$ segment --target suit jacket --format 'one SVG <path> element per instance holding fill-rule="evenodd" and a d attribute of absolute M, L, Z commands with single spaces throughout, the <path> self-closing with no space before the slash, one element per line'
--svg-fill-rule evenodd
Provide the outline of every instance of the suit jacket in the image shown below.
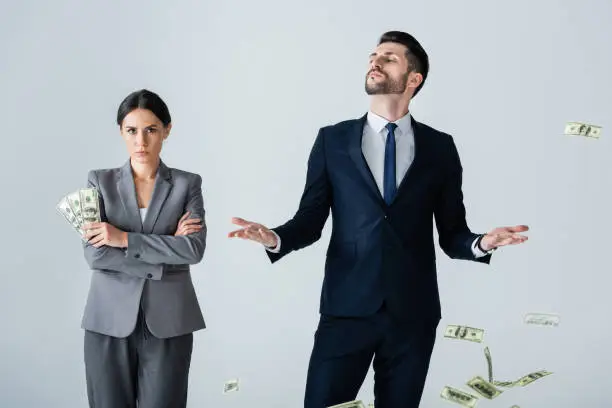
<path fill-rule="evenodd" d="M 128 233 L 128 248 L 118 248 L 104 246 L 96 248 L 84 242 L 84 256 L 92 271 L 91 284 L 82 322 L 84 329 L 116 337 L 126 337 L 134 330 L 140 308 L 142 308 L 149 329 L 156 337 L 165 338 L 181 335 L 205 328 L 205 324 L 191 279 L 190 266 L 200 262 L 204 254 L 207 231 L 205 221 L 201 231 L 187 236 L 174 236 L 179 219 L 187 210 L 192 213 L 191 217 L 204 218 L 205 213 L 201 189 L 202 179 L 199 175 L 168 167 L 160 161 L 151 200 L 143 223 L 140 218 L 130 161 L 120 168 L 89 171 L 87 185 L 99 191 L 101 219 Z"/>
<path fill-rule="evenodd" d="M 415 147 L 414 160 L 400 184 L 394 201 L 387 206 L 378 188 L 362 153 L 362 137 L 367 115 L 359 119 L 346 121 L 320 129 L 309 157 L 305 188 L 297 211 L 291 220 L 273 229 L 282 240 L 279 253 L 266 252 L 273 263 L 290 252 L 306 247 L 318 240 L 331 209 L 333 224 L 330 242 L 327 250 L 320 305 L 320 313 L 338 316 L 365 316 L 375 313 L 384 304 L 393 315 L 406 320 L 438 321 L 441 316 L 437 279 L 433 233 L 433 220 L 435 216 L 441 249 L 451 258 L 490 263 L 491 254 L 476 259 L 470 247 L 478 235 L 471 232 L 466 222 L 462 191 L 462 168 L 456 147 L 451 136 L 412 119 Z"/>

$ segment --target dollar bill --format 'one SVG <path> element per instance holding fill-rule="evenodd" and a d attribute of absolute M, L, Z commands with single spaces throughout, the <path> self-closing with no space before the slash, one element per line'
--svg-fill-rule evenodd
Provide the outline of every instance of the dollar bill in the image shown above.
<path fill-rule="evenodd" d="M 374 403 L 369 403 L 368 406 L 368 408 L 375 408 L 375 407 Z"/>
<path fill-rule="evenodd" d="M 464 407 L 473 408 L 477 406 L 478 401 L 478 397 L 475 396 L 455 388 L 449 386 L 445 386 L 442 390 L 440 396 L 444 399 L 448 401 L 456 403 Z"/>
<path fill-rule="evenodd" d="M 239 391 L 239 380 L 237 379 L 231 379 L 233 380 L 226 381 L 224 385 L 223 394 L 227 394 L 227 393 Z"/>
<path fill-rule="evenodd" d="M 69 204 L 79 224 L 79 228 L 81 228 L 83 224 L 83 221 L 81 205 L 81 199 L 79 191 L 76 191 L 69 194 L 65 197 Z"/>
<path fill-rule="evenodd" d="M 82 239 L 84 239 L 83 234 L 81 229 L 81 225 L 68 200 L 66 197 L 65 197 L 60 200 L 56 206 L 56 208 L 64 217 L 71 225 L 74 229 L 80 235 Z"/>
<path fill-rule="evenodd" d="M 484 335 L 484 330 L 482 329 L 465 326 L 455 325 L 448 325 L 445 332 L 444 337 L 471 341 L 481 343 L 483 339 Z"/>
<path fill-rule="evenodd" d="M 498 389 L 492 384 L 479 376 L 475 376 L 475 377 L 468 381 L 467 385 L 479 394 L 488 399 L 493 399 L 499 396 L 503 392 Z"/>
<path fill-rule="evenodd" d="M 539 379 L 553 373 L 545 370 L 540 371 L 528 374 L 515 381 L 494 381 L 492 382 L 495 386 L 500 387 L 509 388 L 519 386 L 525 386 Z"/>
<path fill-rule="evenodd" d="M 495 380 L 491 382 L 493 383 L 492 384 L 498 387 L 509 388 L 511 388 L 516 386 L 519 384 L 518 380 L 516 381 L 499 381 Z"/>
<path fill-rule="evenodd" d="M 524 322 L 527 324 L 539 325 L 541 326 L 556 327 L 558 326 L 560 321 L 560 317 L 554 314 L 538 313 L 527 313 L 524 318 Z"/>
<path fill-rule="evenodd" d="M 81 189 L 79 190 L 81 209 L 82 216 L 84 224 L 89 223 L 96 222 L 100 222 L 100 218 L 99 199 L 97 190 L 93 188 L 88 188 L 86 189 Z"/>
<path fill-rule="evenodd" d="M 328 407 L 329 408 L 365 408 L 365 406 L 361 400 L 356 400 L 348 402 Z"/>
<path fill-rule="evenodd" d="M 564 135 L 574 135 L 590 137 L 595 138 L 599 138 L 601 133 L 601 126 L 592 125 L 580 122 L 567 122 L 565 128 Z"/>
<path fill-rule="evenodd" d="M 492 359 L 488 346 L 484 347 L 484 352 L 487 363 L 488 373 L 488 380 L 491 384 L 493 381 Z"/>
<path fill-rule="evenodd" d="M 544 370 L 539 371 L 534 373 L 531 373 L 525 376 L 518 380 L 519 385 L 521 386 L 525 386 L 535 381 L 548 375 L 552 374 L 552 372 L 549 372 L 545 370 Z"/>

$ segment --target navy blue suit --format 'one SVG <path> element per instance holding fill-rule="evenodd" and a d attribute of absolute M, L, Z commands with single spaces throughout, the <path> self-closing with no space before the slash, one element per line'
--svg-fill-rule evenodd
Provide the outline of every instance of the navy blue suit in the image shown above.
<path fill-rule="evenodd" d="M 273 263 L 294 250 L 302 249 L 318 240 L 331 209 L 333 225 L 327 256 L 320 303 L 321 319 L 317 330 L 307 378 L 305 408 L 321 408 L 355 399 L 374 356 L 376 408 L 414 408 L 419 404 L 435 339 L 435 331 L 441 315 L 436 270 L 433 234 L 433 220 L 435 215 L 441 249 L 451 258 L 489 263 L 491 255 L 476 258 L 470 247 L 478 235 L 471 232 L 466 223 L 462 191 L 462 168 L 456 147 L 451 136 L 412 119 L 415 148 L 414 160 L 399 186 L 394 201 L 388 206 L 383 199 L 362 153 L 362 137 L 366 116 L 320 129 L 309 158 L 306 184 L 298 210 L 292 219 L 274 230 L 281 239 L 280 253 L 266 252 Z"/>

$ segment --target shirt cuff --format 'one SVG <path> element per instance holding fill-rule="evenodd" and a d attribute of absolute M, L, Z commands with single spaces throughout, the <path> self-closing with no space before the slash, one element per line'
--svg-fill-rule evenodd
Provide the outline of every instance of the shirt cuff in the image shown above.
<path fill-rule="evenodd" d="M 272 253 L 279 253 L 280 251 L 281 244 L 281 240 L 277 233 L 273 231 L 270 231 L 276 236 L 277 242 L 277 243 L 276 247 L 272 248 L 268 247 L 265 247 L 267 251 L 271 252 Z"/>
<path fill-rule="evenodd" d="M 491 251 L 485 252 L 480 249 L 477 244 L 478 241 L 480 237 L 479 237 L 475 239 L 472 244 L 472 251 L 475 257 L 478 258 L 485 256 L 493 252 Z"/>

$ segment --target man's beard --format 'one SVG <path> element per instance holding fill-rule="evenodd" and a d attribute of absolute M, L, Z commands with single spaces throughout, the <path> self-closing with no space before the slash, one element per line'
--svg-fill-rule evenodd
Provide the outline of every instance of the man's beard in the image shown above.
<path fill-rule="evenodd" d="M 404 75 L 398 80 L 393 79 L 388 76 L 380 71 L 375 71 L 384 76 L 384 81 L 377 83 L 368 83 L 368 78 L 370 74 L 369 71 L 365 81 L 365 90 L 368 95 L 400 94 L 404 93 L 406 89 L 408 80 L 408 72 Z"/>

